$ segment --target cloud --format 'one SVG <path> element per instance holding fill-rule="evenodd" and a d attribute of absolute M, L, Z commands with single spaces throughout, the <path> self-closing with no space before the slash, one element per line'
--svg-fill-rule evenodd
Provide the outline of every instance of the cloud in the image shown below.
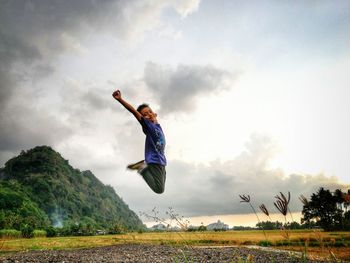
<path fill-rule="evenodd" d="M 197 10 L 199 4 L 199 0 L 185 1 L 187 0 L 176 1 L 172 0 L 164 1 L 152 1 L 152 2 L 140 0 L 124 1 L 120 0 L 90 1 L 81 0 L 71 1 L 48 1 L 35 0 L 31 1 L 3 1 L 0 13 L 0 21 L 3 26 L 0 30 L 0 34 L 3 42 L 3 49 L 6 53 L 16 57 L 21 60 L 28 58 L 32 59 L 41 55 L 44 58 L 59 53 L 66 48 L 80 49 L 79 39 L 89 33 L 102 33 L 106 32 L 114 34 L 118 38 L 122 39 L 132 37 L 136 34 L 140 35 L 147 31 L 155 28 L 161 21 L 162 12 L 167 9 L 173 9 L 180 15 L 184 17 Z"/>
<path fill-rule="evenodd" d="M 199 6 L 200 0 L 193 0 L 189 1 L 187 0 L 184 0 L 180 1 L 172 1 L 174 8 L 182 17 L 185 17 L 190 14 L 196 11 L 198 11 L 197 10 Z"/>
<path fill-rule="evenodd" d="M 14 91 L 14 82 L 13 80 L 7 73 L 4 69 L 0 68 L 0 81 L 1 79 L 0 86 L 0 112 L 3 112 L 7 102 L 11 97 Z M 1 117 L 1 113 L 0 115 Z"/>
<path fill-rule="evenodd" d="M 70 136 L 72 130 L 54 114 L 55 110 L 54 106 L 46 108 L 40 108 L 41 100 L 52 100 L 52 96 L 43 97 L 37 96 L 38 90 L 37 83 L 55 73 L 54 58 L 69 46 L 66 35 L 74 35 L 82 25 L 83 21 L 94 21 L 88 18 L 96 13 L 96 9 L 101 10 L 108 7 L 108 1 L 102 2 L 105 4 L 97 5 L 90 1 L 63 2 L 59 1 L 2 1 L 0 12 L 0 40 L 0 78 L 1 111 L 0 118 L 0 150 L 6 152 L 17 152 L 21 149 L 26 149 L 38 145 L 46 144 L 53 145 Z"/>
<path fill-rule="evenodd" d="M 83 0 L 68 1 L 18 0 L 4 0 L 0 4 L 0 161 L 6 161 L 10 155 L 37 145 L 47 144 L 64 150 L 62 154 L 68 153 L 67 158 L 73 162 L 78 169 L 97 169 L 109 182 L 117 178 L 116 190 L 137 211 L 151 210 L 155 205 L 165 212 L 169 206 L 186 215 L 194 215 L 250 212 L 248 207 L 239 203 L 238 194 L 251 194 L 253 202 L 264 202 L 271 207 L 275 195 L 280 191 L 284 192 L 291 191 L 294 210 L 301 205 L 296 197 L 301 193 L 307 196 L 319 186 L 342 187 L 336 178 L 324 175 L 286 174 L 280 169 L 271 169 L 269 163 L 279 149 L 267 136 L 254 135 L 247 144 L 244 152 L 227 162 L 218 161 L 205 164 L 195 164 L 178 160 L 169 160 L 166 192 L 159 196 L 151 192 L 141 178 L 124 173 L 125 165 L 142 155 L 144 138 L 139 126 L 123 108 L 118 111 L 109 91 L 103 89 L 103 84 L 94 82 L 94 76 L 86 76 L 80 60 L 73 56 L 83 57 L 97 49 L 89 49 L 91 43 L 100 43 L 99 39 L 109 39 L 117 46 L 110 54 L 117 50 L 117 56 L 122 58 L 110 67 L 112 72 L 127 66 L 128 71 L 121 74 L 118 83 L 132 79 L 122 76 L 135 76 L 142 65 L 131 67 L 123 60 L 130 55 L 131 61 L 149 60 L 147 45 L 154 47 L 154 39 L 133 53 L 129 48 L 129 43 L 140 44 L 145 32 L 164 30 L 159 34 L 167 38 L 183 36 L 178 50 L 187 48 L 189 44 L 200 39 L 207 42 L 204 48 L 211 47 L 217 48 L 221 41 L 231 45 L 227 33 L 217 30 L 221 24 L 213 24 L 207 12 L 202 12 L 206 17 L 196 17 L 196 24 L 172 23 L 175 17 L 185 18 L 199 9 L 199 0 L 170 0 L 166 1 L 122 0 L 89 1 Z M 155 97 L 162 113 L 187 113 L 196 109 L 198 100 L 232 88 L 240 73 L 211 65 L 181 64 L 176 67 L 165 66 L 160 62 L 147 64 L 144 70 L 144 78 L 138 82 L 133 91 L 126 83 L 124 96 L 132 102 Z M 261 52 L 271 62 L 276 56 L 260 43 L 257 49 L 254 40 L 257 19 L 242 19 L 244 26 L 238 26 L 240 34 L 230 34 L 230 36 L 240 36 L 240 40 L 235 41 L 234 46 L 244 45 L 250 56 Z M 270 43 L 271 37 L 266 37 L 270 23 L 257 28 L 258 35 Z M 181 29 L 188 25 L 196 27 L 190 31 Z M 209 56 L 197 53 L 194 59 L 200 54 L 205 62 Z M 82 69 L 69 72 L 76 65 Z M 308 25 L 310 33 L 316 27 Z M 199 30 L 201 34 L 187 35 Z M 328 21 L 322 16 L 317 21 Z M 290 31 L 277 29 L 277 33 Z M 172 40 L 163 42 L 170 46 Z M 290 22 L 285 21 L 290 28 Z M 157 43 L 161 48 L 163 43 Z M 220 36 L 214 37 L 219 32 Z"/>
<path fill-rule="evenodd" d="M 196 104 L 196 100 L 201 96 L 208 96 L 230 88 L 237 77 L 239 73 L 234 73 L 209 65 L 205 66 L 197 65 L 180 65 L 175 69 L 167 66 L 163 66 L 150 62 L 145 67 L 144 78 L 147 85 L 152 91 L 158 100 L 163 113 L 184 112 L 194 111 Z"/>
<path fill-rule="evenodd" d="M 160 28 L 164 26 L 161 20 L 163 10 L 172 9 L 183 18 L 192 13 L 197 11 L 199 4 L 199 0 L 187 0 L 149 1 L 144 1 L 140 0 L 138 1 L 126 1 L 123 7 L 123 11 L 118 13 L 117 18 L 116 24 L 120 26 L 117 27 L 117 33 L 124 39 L 134 39 L 140 37 L 144 32 L 149 31 L 156 28 Z"/>
<path fill-rule="evenodd" d="M 124 1 L 120 0 L 90 1 L 81 0 L 71 1 L 44 1 L 40 0 L 24 1 L 1 1 L 0 17 L 0 110 L 1 149 L 14 152 L 33 144 L 50 143 L 56 145 L 61 141 L 69 138 L 70 133 L 64 121 L 51 117 L 57 115 L 66 116 L 74 127 L 87 125 L 92 111 L 100 111 L 112 106 L 106 98 L 110 99 L 110 94 L 95 91 L 96 86 L 80 87 L 81 89 L 75 92 L 65 89 L 61 105 L 53 104 L 48 107 L 51 101 L 58 100 L 54 97 L 59 93 L 57 80 L 65 79 L 57 70 L 59 63 L 57 59 L 62 54 L 68 55 L 77 54 L 83 55 L 90 51 L 86 46 L 87 39 L 96 38 L 100 35 L 107 34 L 121 41 L 132 41 L 139 38 L 147 31 L 155 29 L 162 24 L 163 12 L 170 9 L 183 18 L 198 9 L 199 0 L 186 1 L 182 0 L 156 1 L 149 2 L 141 0 Z M 50 91 L 46 93 L 38 90 L 45 88 L 39 84 L 48 79 L 45 89 Z M 26 100 L 19 100 L 17 94 L 24 95 Z M 42 126 L 34 129 L 34 122 Z M 28 115 L 33 122 L 29 126 Z M 53 137 L 53 131 L 61 133 Z M 38 93 L 44 94 L 39 98 Z M 31 107 L 27 104 L 36 106 Z"/>
<path fill-rule="evenodd" d="M 0 144 L 0 151 L 16 151 L 25 150 L 40 145 L 52 145 L 64 138 L 66 138 L 72 134 L 72 130 L 70 127 L 55 116 L 51 114 L 43 114 L 33 107 L 25 106 L 20 107 L 22 108 L 12 109 L 13 114 L 1 114 Z"/>
<path fill-rule="evenodd" d="M 329 189 L 345 188 L 350 187 L 339 182 L 336 177 L 329 177 L 323 174 L 314 175 L 302 174 L 293 174 L 287 175 L 280 169 L 269 168 L 269 163 L 275 155 L 278 148 L 268 136 L 253 134 L 246 146 L 246 150 L 232 160 L 223 162 L 217 161 L 206 164 L 193 164 L 177 160 L 170 160 L 167 169 L 167 180 L 165 193 L 160 197 L 154 195 L 145 184 L 131 188 L 125 185 L 117 191 L 132 205 L 135 211 L 141 211 L 150 212 L 155 206 L 159 212 L 166 212 L 168 207 L 172 207 L 183 216 L 197 216 L 227 214 L 239 214 L 252 213 L 250 206 L 240 202 L 239 194 L 250 195 L 252 203 L 258 211 L 259 204 L 265 204 L 270 212 L 278 212 L 273 205 L 274 197 L 281 192 L 285 194 L 291 193 L 290 207 L 292 211 L 301 211 L 302 205 L 298 198 L 302 194 L 308 197 L 322 186 Z M 137 197 L 132 194 L 138 192 Z"/>

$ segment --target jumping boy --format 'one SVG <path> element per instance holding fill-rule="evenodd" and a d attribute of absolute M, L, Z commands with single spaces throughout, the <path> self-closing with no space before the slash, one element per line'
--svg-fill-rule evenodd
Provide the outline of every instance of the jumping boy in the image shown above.
<path fill-rule="evenodd" d="M 164 192 L 166 176 L 166 171 L 165 167 L 167 163 L 164 153 L 165 145 L 165 138 L 161 127 L 157 120 L 157 116 L 147 104 L 141 104 L 137 109 L 137 110 L 122 98 L 120 90 L 117 90 L 113 92 L 112 96 L 124 106 L 128 111 L 132 113 L 139 122 L 146 137 L 145 144 L 145 160 L 132 164 L 128 165 L 127 168 L 133 170 L 137 170 L 140 175 L 141 175 L 152 190 L 156 193 L 160 194 Z"/>

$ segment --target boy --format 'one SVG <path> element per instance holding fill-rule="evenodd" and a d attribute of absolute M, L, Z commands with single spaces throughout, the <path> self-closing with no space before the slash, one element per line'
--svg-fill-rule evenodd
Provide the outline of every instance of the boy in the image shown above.
<path fill-rule="evenodd" d="M 134 115 L 141 125 L 146 136 L 145 147 L 145 160 L 127 166 L 128 169 L 137 170 L 141 175 L 152 190 L 156 193 L 160 194 L 164 192 L 166 173 L 165 167 L 167 162 L 164 154 L 165 144 L 165 138 L 162 129 L 157 120 L 157 116 L 147 104 L 141 104 L 137 109 L 137 110 L 122 98 L 120 90 L 118 90 L 113 92 L 112 96 L 130 112 Z"/>

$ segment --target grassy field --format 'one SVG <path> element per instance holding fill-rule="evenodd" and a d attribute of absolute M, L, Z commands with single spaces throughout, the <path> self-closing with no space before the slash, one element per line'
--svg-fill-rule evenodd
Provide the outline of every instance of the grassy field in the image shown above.
<path fill-rule="evenodd" d="M 350 241 L 350 232 L 330 232 L 297 230 L 293 231 L 288 231 L 289 235 L 289 240 L 283 231 L 266 231 L 267 241 L 262 231 L 235 231 L 213 232 L 209 231 L 201 232 L 160 232 L 130 233 L 118 235 L 105 235 L 95 236 L 73 237 L 35 238 L 27 239 L 21 238 L 0 240 L 0 249 L 2 253 L 33 250 L 49 250 L 85 248 L 130 243 L 148 243 L 157 244 L 180 245 L 199 246 L 197 245 L 214 246 L 245 245 L 258 245 L 263 246 L 268 245 L 278 249 L 288 249 L 300 251 L 308 250 L 309 254 L 315 253 L 320 254 L 321 252 L 327 255 L 332 251 L 338 258 L 349 259 L 350 255 L 349 249 Z"/>

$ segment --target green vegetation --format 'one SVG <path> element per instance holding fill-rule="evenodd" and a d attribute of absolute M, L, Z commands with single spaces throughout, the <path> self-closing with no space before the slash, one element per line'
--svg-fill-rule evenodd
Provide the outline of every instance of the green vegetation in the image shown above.
<path fill-rule="evenodd" d="M 112 232 L 116 229 L 120 231 L 129 231 L 143 229 L 144 225 L 137 215 L 133 212 L 115 192 L 111 186 L 106 186 L 95 177 L 91 171 L 80 171 L 72 167 L 67 160 L 63 159 L 61 155 L 48 146 L 40 146 L 22 153 L 18 156 L 9 160 L 0 171 L 0 229 L 13 229 L 22 231 L 22 235 L 28 237 L 38 234 L 35 229 L 46 230 L 47 236 L 55 236 L 59 233 L 63 235 L 94 235 L 97 231 Z"/>
<path fill-rule="evenodd" d="M 0 232 L 0 238 L 20 238 L 21 236 L 21 232 L 17 230 L 11 229 L 1 229 Z"/>
<path fill-rule="evenodd" d="M 278 221 L 272 222 L 274 221 L 262 221 L 258 223 L 257 222 L 256 227 L 259 229 L 271 230 L 286 229 L 308 229 L 317 227 L 317 225 L 315 223 L 311 222 L 307 224 L 306 223 L 302 224 L 298 224 L 300 223 L 294 221 L 292 222 L 283 223 Z M 237 228 L 234 230 L 244 230 L 245 228 L 246 227 L 241 227 L 241 229 Z M 252 228 L 247 227 L 246 229 L 250 229 Z"/>
<path fill-rule="evenodd" d="M 350 213 L 347 209 L 350 203 L 350 189 L 347 194 L 338 189 L 332 192 L 321 187 L 318 192 L 312 194 L 310 200 L 302 195 L 299 198 L 303 205 L 301 224 L 294 221 L 289 207 L 290 197 L 290 192 L 285 196 L 281 191 L 280 194 L 275 196 L 276 200 L 274 203 L 275 206 L 284 217 L 284 223 L 278 222 L 272 222 L 269 211 L 263 203 L 259 207 L 264 214 L 270 218 L 270 221 L 261 221 L 252 205 L 250 195 L 239 195 L 241 202 L 249 204 L 256 216 L 258 223 L 255 225 L 262 230 L 282 229 L 288 237 L 288 230 L 295 229 L 320 228 L 326 231 L 350 230 Z M 292 222 L 287 222 L 287 215 L 289 212 Z M 246 229 L 245 227 L 235 228 L 236 229 Z"/>
<path fill-rule="evenodd" d="M 333 193 L 323 188 L 320 188 L 317 193 L 312 193 L 310 200 L 308 200 L 304 197 L 300 198 L 304 204 L 302 212 L 303 215 L 302 222 L 309 225 L 315 224 L 320 227 L 326 231 L 339 230 L 350 230 L 350 211 L 347 211 L 347 207 L 349 206 L 349 201 L 345 198 L 349 196 L 349 193 L 343 193 L 339 188 Z"/>
<path fill-rule="evenodd" d="M 291 246 L 296 246 L 303 249 L 306 243 L 315 247 L 325 246 L 334 247 L 342 247 L 347 248 L 350 244 L 350 239 L 349 232 L 325 232 L 309 230 L 292 230 L 290 233 L 290 242 L 287 244 L 283 235 L 278 230 L 267 230 L 269 241 L 264 240 L 264 236 L 261 230 L 247 231 L 231 231 L 219 232 L 212 231 L 198 232 L 143 232 L 145 233 L 129 232 L 124 234 L 112 235 L 86 236 L 44 238 L 20 239 L 6 239 L 3 246 L 3 251 L 11 251 L 30 250 L 33 246 L 37 249 L 73 249 L 77 248 L 105 246 L 119 244 L 131 243 L 135 244 L 140 243 L 163 244 L 170 245 L 197 245 L 201 246 L 214 245 L 256 245 L 281 247 L 286 245 Z"/>

